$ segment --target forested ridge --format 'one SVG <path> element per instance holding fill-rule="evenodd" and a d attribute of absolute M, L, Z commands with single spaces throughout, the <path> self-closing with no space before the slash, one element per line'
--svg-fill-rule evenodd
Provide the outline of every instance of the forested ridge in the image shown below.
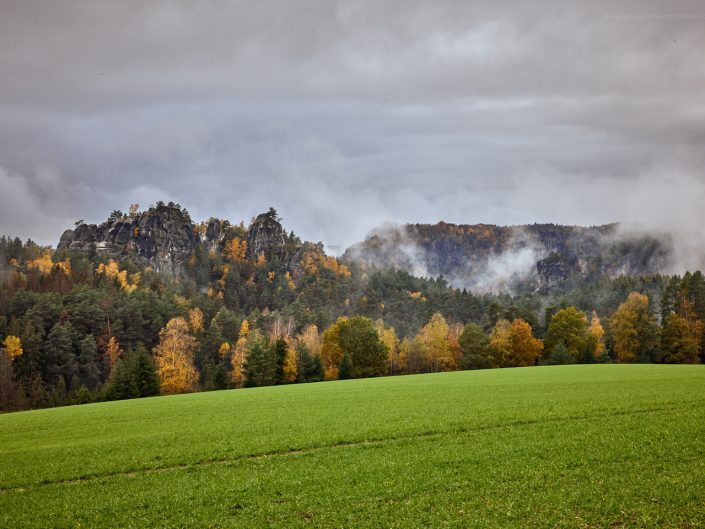
<path fill-rule="evenodd" d="M 181 205 L 159 203 L 142 212 L 136 204 L 126 213 L 115 210 L 101 226 L 80 222 L 63 234 L 56 250 L 14 237 L 0 237 L 0 406 L 2 411 L 184 392 L 424 372 L 566 363 L 629 362 L 700 363 L 704 359 L 705 279 L 700 271 L 672 277 L 652 273 L 615 275 L 595 266 L 585 276 L 568 276 L 545 287 L 481 294 L 450 286 L 445 279 L 415 277 L 407 271 L 349 258 L 340 259 L 326 254 L 323 245 L 302 241 L 293 233 L 286 233 L 274 208 L 256 218 L 247 226 L 217 219 L 195 224 Z M 644 255 L 662 255 L 659 247 L 643 248 Z"/>

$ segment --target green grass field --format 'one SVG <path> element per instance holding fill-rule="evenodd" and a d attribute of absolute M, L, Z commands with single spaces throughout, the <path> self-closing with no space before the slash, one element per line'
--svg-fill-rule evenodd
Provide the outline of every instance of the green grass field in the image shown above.
<path fill-rule="evenodd" d="M 0 416 L 0 526 L 4 528 L 122 527 L 285 527 L 705 527 L 705 366 L 595 365 L 492 370 L 333 382 L 195 394 L 33 411 Z"/>

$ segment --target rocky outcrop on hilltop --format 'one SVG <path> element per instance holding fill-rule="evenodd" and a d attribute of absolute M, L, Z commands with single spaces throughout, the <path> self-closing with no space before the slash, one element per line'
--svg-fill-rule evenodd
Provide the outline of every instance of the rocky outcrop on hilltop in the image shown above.
<path fill-rule="evenodd" d="M 73 230 L 66 230 L 62 235 L 56 250 L 66 249 L 73 252 L 79 252 L 91 256 L 96 255 L 116 259 L 131 257 L 146 261 L 157 270 L 178 273 L 196 245 L 201 242 L 216 244 L 222 233 L 222 227 L 218 219 L 210 219 L 203 237 L 200 236 L 186 209 L 171 203 L 167 205 L 160 203 L 144 212 L 126 215 L 119 211 L 113 212 L 108 219 L 100 225 L 79 223 Z"/>
<path fill-rule="evenodd" d="M 253 221 L 248 230 L 247 241 L 248 257 L 255 257 L 261 255 L 283 257 L 283 251 L 287 240 L 287 236 L 281 224 L 276 211 L 271 207 L 268 212 L 258 215 Z"/>
<path fill-rule="evenodd" d="M 461 225 L 440 222 L 434 225 L 417 224 L 389 227 L 375 231 L 362 242 L 351 247 L 344 253 L 344 260 L 353 261 L 365 267 L 398 268 L 417 275 L 432 276 L 443 276 L 456 286 L 482 290 L 489 286 L 520 284 L 540 290 L 549 290 L 559 286 L 574 278 L 584 280 L 603 276 L 638 275 L 662 272 L 672 252 L 668 241 L 648 235 L 625 235 L 616 224 L 593 227 L 564 226 L 551 224 L 538 224 L 521 226 Z"/>
<path fill-rule="evenodd" d="M 294 234 L 287 235 L 275 210 L 271 207 L 268 212 L 258 215 L 247 230 L 242 225 L 234 229 L 228 221 L 213 218 L 199 224 L 194 223 L 185 209 L 176 204 L 160 202 L 143 212 L 132 211 L 129 215 L 116 210 L 100 225 L 79 222 L 73 230 L 68 229 L 62 235 L 56 250 L 65 250 L 112 259 L 135 258 L 146 262 L 156 270 L 180 274 L 187 260 L 199 246 L 210 252 L 221 252 L 226 241 L 237 236 L 247 241 L 247 258 L 257 259 L 260 255 L 269 260 L 278 260 L 283 270 L 294 270 L 298 267 L 303 245 Z"/>

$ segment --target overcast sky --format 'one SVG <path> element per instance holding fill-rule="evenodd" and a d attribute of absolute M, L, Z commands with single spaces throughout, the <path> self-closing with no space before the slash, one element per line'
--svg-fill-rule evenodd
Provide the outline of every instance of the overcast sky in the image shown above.
<path fill-rule="evenodd" d="M 336 253 L 382 222 L 533 223 L 599 224 L 618 220 L 641 221 L 675 228 L 702 221 L 705 190 L 705 5 L 702 1 L 544 2 L 373 0 L 210 1 L 0 0 L 0 232 L 53 244 L 74 221 L 101 222 L 112 209 L 175 200 L 188 208 L 195 220 L 215 216 L 240 222 L 274 205 L 290 228 L 306 240 L 323 241 Z"/>

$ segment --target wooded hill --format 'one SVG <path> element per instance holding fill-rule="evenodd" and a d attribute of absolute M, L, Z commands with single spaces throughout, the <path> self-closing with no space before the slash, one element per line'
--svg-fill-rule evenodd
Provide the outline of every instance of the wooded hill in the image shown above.
<path fill-rule="evenodd" d="M 647 264 L 658 262 L 666 250 L 648 238 L 641 246 L 631 240 L 624 270 L 643 273 L 619 274 L 616 266 L 625 247 L 612 245 L 605 255 L 592 254 L 585 269 L 580 258 L 601 247 L 585 241 L 607 237 L 614 228 L 535 228 L 550 255 L 561 252 L 577 257 L 581 272 L 535 287 L 526 282 L 504 292 L 480 293 L 450 285 L 445 278 L 413 276 L 409 271 L 348 252 L 342 260 L 326 254 L 322 244 L 306 242 L 285 231 L 274 208 L 258 216 L 247 226 L 215 218 L 196 224 L 180 205 L 159 203 L 142 212 L 134 205 L 127 214 L 115 210 L 102 225 L 79 223 L 63 234 L 56 250 L 15 238 L 0 237 L 0 407 L 7 410 L 188 391 L 445 370 L 577 362 L 698 362 L 703 360 L 702 322 L 705 318 L 705 281 L 699 272 L 672 278 L 649 272 Z M 442 241 L 434 244 L 433 229 L 417 228 L 431 247 L 463 249 L 462 243 L 449 246 L 448 237 L 467 242 L 468 260 L 485 245 L 496 255 L 511 247 L 516 229 L 439 226 Z"/>

